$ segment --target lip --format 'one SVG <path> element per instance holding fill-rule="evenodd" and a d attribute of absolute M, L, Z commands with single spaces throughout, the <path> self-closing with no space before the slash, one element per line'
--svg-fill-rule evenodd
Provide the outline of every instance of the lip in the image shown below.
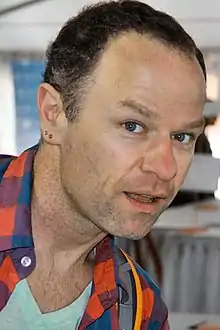
<path fill-rule="evenodd" d="M 164 198 L 158 198 L 158 196 L 154 202 L 140 202 L 136 200 L 131 198 L 125 193 L 124 194 L 125 197 L 132 207 L 133 208 L 137 209 L 140 211 L 144 212 L 148 214 L 153 214 L 157 213 L 157 212 L 161 207 L 162 202 L 163 204 Z"/>
<path fill-rule="evenodd" d="M 126 191 L 123 193 L 127 194 L 125 193 L 140 195 L 145 195 L 151 197 L 155 199 L 159 199 L 162 200 L 167 199 L 167 195 L 163 194 L 165 193 L 160 193 L 156 194 L 152 192 L 142 191 Z"/>

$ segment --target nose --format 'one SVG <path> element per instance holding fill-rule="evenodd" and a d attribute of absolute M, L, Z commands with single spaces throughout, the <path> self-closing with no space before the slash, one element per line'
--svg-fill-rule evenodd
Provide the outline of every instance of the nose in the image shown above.
<path fill-rule="evenodd" d="M 177 172 L 177 164 L 173 149 L 172 142 L 170 139 L 165 139 L 159 143 L 150 150 L 146 151 L 143 158 L 142 169 L 144 171 L 149 171 L 155 173 L 159 179 L 160 178 L 163 181 L 170 181 L 176 176 Z"/>

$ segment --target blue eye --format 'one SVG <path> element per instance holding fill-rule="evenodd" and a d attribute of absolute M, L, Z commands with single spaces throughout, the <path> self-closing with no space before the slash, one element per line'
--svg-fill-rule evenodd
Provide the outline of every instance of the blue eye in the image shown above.
<path fill-rule="evenodd" d="M 125 129 L 126 130 L 133 133 L 140 133 L 144 130 L 143 126 L 137 123 L 132 121 L 129 121 L 125 123 L 124 122 L 123 126 Z"/>
<path fill-rule="evenodd" d="M 171 137 L 174 139 L 183 144 L 190 144 L 194 139 L 195 141 L 195 137 L 194 134 L 184 133 L 178 133 L 176 134 L 175 134 Z"/>

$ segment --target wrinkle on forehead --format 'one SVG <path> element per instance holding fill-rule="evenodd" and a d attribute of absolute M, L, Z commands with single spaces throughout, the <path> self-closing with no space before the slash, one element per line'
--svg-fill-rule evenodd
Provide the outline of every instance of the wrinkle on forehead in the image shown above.
<path fill-rule="evenodd" d="M 171 107 L 175 103 L 194 103 L 199 107 L 203 107 L 205 100 L 205 92 L 206 88 L 203 73 L 196 59 L 190 59 L 185 56 L 181 56 L 180 53 L 151 38 L 149 38 L 145 35 L 139 35 L 133 32 L 122 35 L 110 42 L 100 59 L 93 76 L 94 86 L 90 101 L 99 102 L 103 101 L 102 98 L 112 103 L 119 100 L 135 94 L 142 99 L 146 98 L 150 102 L 160 107 L 157 103 L 161 95 L 161 102 L 169 103 Z"/>
<path fill-rule="evenodd" d="M 176 64 L 184 66 L 191 65 L 191 70 L 197 72 L 199 78 L 204 84 L 204 77 L 199 64 L 196 59 L 187 57 L 187 56 L 171 47 L 167 46 L 161 42 L 147 35 L 141 35 L 135 32 L 129 32 L 121 35 L 116 38 L 111 40 L 106 48 L 103 52 L 97 67 L 96 74 L 105 68 L 110 75 L 112 73 L 117 74 L 130 64 L 131 70 L 134 65 L 145 65 L 151 66 L 160 65 L 161 68 L 165 67 L 169 67 L 170 71 L 176 69 Z M 201 76 L 198 74 L 201 73 Z"/>

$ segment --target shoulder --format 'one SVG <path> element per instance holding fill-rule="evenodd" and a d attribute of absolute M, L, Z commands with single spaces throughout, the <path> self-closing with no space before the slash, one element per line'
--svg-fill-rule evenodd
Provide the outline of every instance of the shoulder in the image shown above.
<path fill-rule="evenodd" d="M 6 155 L 1 155 L 0 153 L 0 183 L 1 181 L 3 176 L 9 165 L 12 160 L 16 158 L 17 157 Z"/>

